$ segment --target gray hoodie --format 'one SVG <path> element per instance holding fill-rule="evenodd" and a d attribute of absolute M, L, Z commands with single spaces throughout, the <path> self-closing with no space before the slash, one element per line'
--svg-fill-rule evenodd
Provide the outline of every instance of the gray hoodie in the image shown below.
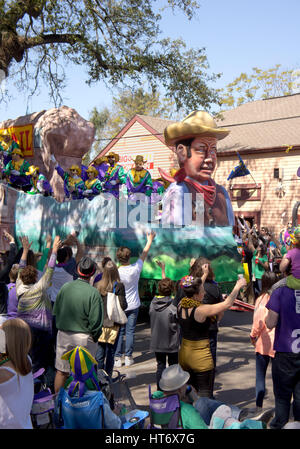
<path fill-rule="evenodd" d="M 151 335 L 150 350 L 154 352 L 159 352 L 172 353 L 178 351 L 180 342 L 179 337 L 179 331 L 180 333 L 179 325 L 177 321 L 177 309 L 172 303 L 173 299 L 167 296 L 165 297 L 154 297 L 150 305 L 149 313 L 150 317 Z"/>

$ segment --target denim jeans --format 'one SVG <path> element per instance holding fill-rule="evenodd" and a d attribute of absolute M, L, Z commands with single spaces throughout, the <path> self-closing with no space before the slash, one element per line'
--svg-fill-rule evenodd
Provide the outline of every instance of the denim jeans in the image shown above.
<path fill-rule="evenodd" d="M 213 414 L 218 407 L 222 405 L 228 405 L 231 409 L 233 418 L 238 419 L 241 411 L 241 409 L 233 405 L 224 404 L 223 402 L 213 399 L 206 397 L 199 397 L 197 401 L 194 403 L 194 407 L 199 413 L 202 418 L 207 425 L 211 424 L 210 423 L 211 418 Z"/>
<path fill-rule="evenodd" d="M 115 357 L 122 357 L 124 350 L 124 344 L 123 340 L 124 335 L 126 340 L 125 345 L 125 356 L 131 357 L 133 352 L 134 338 L 135 330 L 139 309 L 140 308 L 136 308 L 136 309 L 125 311 L 128 321 L 124 326 L 121 326 L 119 334 L 115 353 Z"/>
<path fill-rule="evenodd" d="M 269 364 L 271 357 L 267 355 L 263 355 L 257 352 L 256 353 L 256 405 L 257 407 L 261 407 L 263 406 L 263 402 L 265 395 L 265 381 L 267 368 Z"/>
<path fill-rule="evenodd" d="M 253 284 L 255 296 L 256 299 L 259 295 L 260 296 L 261 291 L 262 287 L 262 280 L 260 279 L 256 279 Z"/>
<path fill-rule="evenodd" d="M 114 357 L 117 344 L 118 340 L 118 335 L 117 337 L 114 344 L 113 344 L 98 342 L 98 346 L 95 358 L 98 364 L 98 368 L 101 369 L 105 370 L 107 374 L 111 377 L 112 377 L 113 368 L 114 364 Z"/>
<path fill-rule="evenodd" d="M 293 413 L 295 421 L 300 421 L 300 353 L 292 353 L 276 352 L 272 365 L 272 371 L 273 387 L 275 399 L 275 416 L 270 425 L 271 428 L 282 428 L 289 420 L 291 398 L 293 398 Z"/>
<path fill-rule="evenodd" d="M 156 360 L 157 364 L 156 379 L 157 385 L 157 389 L 160 390 L 159 384 L 160 378 L 161 380 L 162 373 L 166 367 L 167 359 L 168 357 L 168 366 L 170 366 L 174 364 L 178 364 L 178 352 L 171 353 L 159 352 L 155 352 Z"/>

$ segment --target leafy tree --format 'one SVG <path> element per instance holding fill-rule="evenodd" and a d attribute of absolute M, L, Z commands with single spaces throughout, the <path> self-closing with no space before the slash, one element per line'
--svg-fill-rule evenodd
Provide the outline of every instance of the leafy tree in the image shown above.
<path fill-rule="evenodd" d="M 212 102 L 216 100 L 216 92 L 207 85 L 220 75 L 208 75 L 208 64 L 204 49 L 188 49 L 182 40 L 161 39 L 159 24 L 162 15 L 155 11 L 156 4 L 154 0 L 14 0 L 8 1 L 0 0 L 0 69 L 6 75 L 18 80 L 20 89 L 31 87 L 31 94 L 37 91 L 41 79 L 50 87 L 50 94 L 56 106 L 62 103 L 61 92 L 66 82 L 65 67 L 68 63 L 83 66 L 87 69 L 87 82 L 92 83 L 101 80 L 108 86 L 140 85 L 146 80 L 154 90 L 160 84 L 168 97 L 174 99 L 178 108 L 185 107 L 189 110 L 201 107 L 208 108 Z M 196 14 L 198 7 L 196 0 L 164 0 L 167 8 L 181 9 L 190 20 Z"/>
<path fill-rule="evenodd" d="M 84 156 L 85 163 L 90 160 L 120 131 L 133 116 L 137 114 L 170 119 L 171 118 L 179 118 L 174 101 L 166 98 L 162 98 L 161 94 L 157 91 L 147 92 L 141 87 L 134 90 L 128 89 L 121 89 L 118 94 L 112 98 L 112 108 L 105 107 L 99 110 L 95 106 L 91 112 L 89 119 L 94 125 L 96 130 L 95 141 L 91 151 Z"/>
<path fill-rule="evenodd" d="M 220 97 L 219 103 L 222 108 L 234 108 L 246 102 L 280 96 L 283 96 L 292 94 L 299 89 L 300 85 L 297 79 L 300 75 L 299 71 L 293 70 L 286 70 L 282 69 L 280 64 L 276 64 L 275 67 L 265 70 L 254 67 L 250 75 L 243 73 L 223 89 L 218 90 Z"/>

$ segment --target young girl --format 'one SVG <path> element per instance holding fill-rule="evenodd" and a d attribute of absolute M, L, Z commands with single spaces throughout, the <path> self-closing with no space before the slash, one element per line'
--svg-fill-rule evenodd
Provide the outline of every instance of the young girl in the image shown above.
<path fill-rule="evenodd" d="M 267 368 L 271 359 L 275 357 L 275 352 L 273 348 L 275 332 L 275 328 L 271 330 L 266 327 L 265 320 L 269 310 L 265 307 L 270 297 L 270 290 L 277 280 L 275 272 L 265 272 L 262 277 L 262 289 L 261 294 L 256 300 L 252 327 L 250 335 L 251 343 L 255 347 L 256 357 L 256 402 L 257 412 L 261 411 L 265 394 L 265 380 Z"/>
<path fill-rule="evenodd" d="M 30 415 L 34 393 L 34 387 L 31 361 L 28 355 L 31 345 L 31 334 L 29 325 L 19 318 L 16 318 L 5 321 L 0 329 L 0 428 L 5 429 L 5 428 L 32 429 L 32 425 Z"/>
<path fill-rule="evenodd" d="M 293 233 L 292 240 L 293 248 L 288 251 L 283 258 L 280 264 L 280 270 L 282 273 L 286 272 L 290 265 L 291 269 L 291 273 L 294 278 L 299 279 L 300 279 L 300 226 L 297 226 Z"/>

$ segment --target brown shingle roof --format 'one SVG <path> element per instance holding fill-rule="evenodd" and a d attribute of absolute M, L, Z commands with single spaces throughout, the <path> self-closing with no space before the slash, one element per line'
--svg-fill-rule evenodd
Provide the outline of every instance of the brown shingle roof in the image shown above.
<path fill-rule="evenodd" d="M 138 114 L 138 118 L 139 117 L 155 130 L 159 133 L 163 134 L 165 127 L 166 127 L 171 124 L 174 123 L 174 120 L 170 120 L 157 117 L 155 117 L 143 115 Z"/>
<path fill-rule="evenodd" d="M 286 145 L 300 145 L 300 94 L 293 95 L 249 102 L 231 110 L 223 112 L 223 120 L 217 120 L 218 126 L 229 128 L 231 131 L 229 135 L 218 143 L 218 152 L 243 149 L 255 149 L 282 147 Z"/>

